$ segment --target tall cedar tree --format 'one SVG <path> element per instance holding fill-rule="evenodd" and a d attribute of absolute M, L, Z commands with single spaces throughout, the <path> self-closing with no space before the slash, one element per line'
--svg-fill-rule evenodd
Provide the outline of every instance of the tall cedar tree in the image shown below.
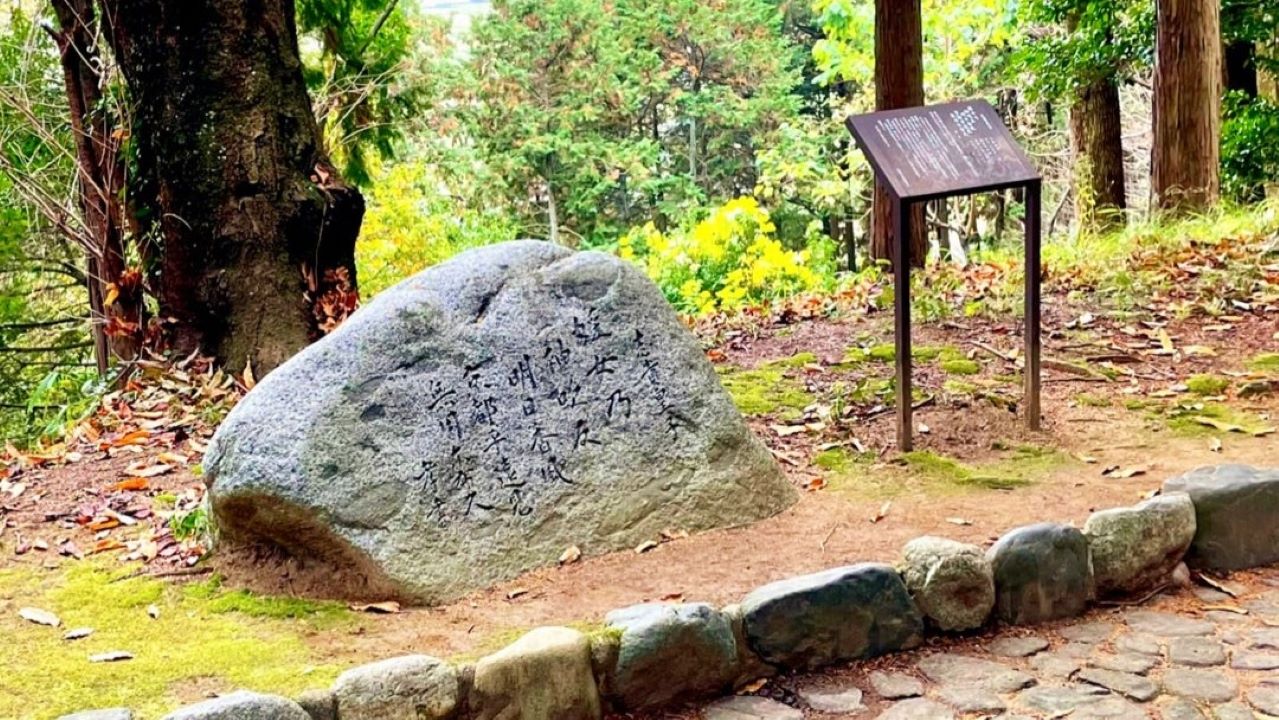
<path fill-rule="evenodd" d="M 276 366 L 318 336 L 353 307 L 356 294 L 354 247 L 364 209 L 361 193 L 345 183 L 324 154 L 299 57 L 294 0 L 99 0 L 105 34 L 118 60 L 135 107 L 134 131 L 137 153 L 137 204 L 149 209 L 139 233 L 156 238 L 160 251 L 155 270 L 160 316 L 171 322 L 170 337 L 177 352 L 204 350 L 237 369 L 250 362 L 258 375 Z"/>
<path fill-rule="evenodd" d="M 1102 231 L 1123 225 L 1125 218 L 1123 212 L 1127 205 L 1120 102 L 1117 69 L 1108 63 L 1103 63 L 1086 74 L 1074 88 L 1069 115 L 1070 138 L 1075 160 L 1075 191 L 1081 226 L 1091 230 Z M 1093 28 L 1091 32 L 1100 34 L 1099 40 L 1107 46 L 1113 43 L 1110 27 Z M 1068 30 L 1073 34 L 1080 30 L 1078 16 L 1068 18 Z"/>
<path fill-rule="evenodd" d="M 875 0 L 875 72 L 876 110 L 884 110 L 924 105 L 922 17 L 920 0 Z M 893 235 L 892 204 L 887 190 L 877 181 L 875 186 L 871 252 L 873 258 L 896 261 L 896 241 Z M 917 204 L 911 214 L 910 260 L 912 265 L 923 267 L 927 252 L 927 242 L 924 209 L 923 204 Z"/>
<path fill-rule="evenodd" d="M 1221 124 L 1222 47 L 1219 26 L 1219 0 L 1157 0 L 1157 32 L 1154 86 L 1154 142 L 1152 152 L 1152 188 L 1158 205 L 1166 210 L 1181 212 L 1201 210 L 1215 203 L 1219 197 L 1219 147 Z"/>

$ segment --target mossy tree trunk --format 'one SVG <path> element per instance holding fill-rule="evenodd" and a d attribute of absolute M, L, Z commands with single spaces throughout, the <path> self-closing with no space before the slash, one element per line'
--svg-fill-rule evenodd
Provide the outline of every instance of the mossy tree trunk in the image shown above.
<path fill-rule="evenodd" d="M 923 46 L 921 0 L 875 0 L 875 68 L 876 110 L 885 110 L 924 105 L 922 50 Z M 896 261 L 896 242 L 893 236 L 892 205 L 888 191 L 877 182 L 874 190 L 871 254 L 874 258 Z M 923 204 L 917 204 L 911 215 L 911 232 L 910 253 L 911 265 L 923 267 L 927 254 L 927 232 Z"/>
<path fill-rule="evenodd" d="M 1126 192 L 1119 91 L 1113 77 L 1102 77 L 1078 88 L 1069 115 L 1070 133 L 1075 161 L 1075 194 L 1081 227 L 1090 231 L 1102 231 L 1122 226 L 1125 222 Z"/>
<path fill-rule="evenodd" d="M 135 109 L 134 125 L 139 181 L 149 207 L 149 228 L 161 247 L 154 291 L 174 349 L 183 353 L 198 349 L 211 353 L 236 370 L 250 362 L 258 375 L 276 366 L 330 327 L 353 307 L 356 289 L 354 244 L 364 212 L 360 192 L 345 183 L 325 156 L 302 74 L 292 0 L 99 0 L 106 34 L 124 74 Z"/>

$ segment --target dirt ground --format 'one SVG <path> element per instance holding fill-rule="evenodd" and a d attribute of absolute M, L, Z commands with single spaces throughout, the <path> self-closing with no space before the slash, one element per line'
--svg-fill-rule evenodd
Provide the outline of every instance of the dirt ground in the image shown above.
<path fill-rule="evenodd" d="M 666 541 L 644 553 L 624 551 L 541 570 L 443 607 L 407 608 L 397 614 L 369 616 L 348 632 L 313 634 L 306 639 L 322 656 L 343 662 L 414 652 L 450 657 L 490 650 L 535 625 L 596 623 L 612 608 L 664 599 L 731 604 L 756 586 L 785 577 L 863 561 L 893 561 L 906 540 L 928 533 L 986 545 L 1008 528 L 1040 520 L 1079 524 L 1095 509 L 1135 503 L 1157 488 L 1165 478 L 1201 465 L 1222 462 L 1279 465 L 1279 440 L 1271 433 L 1175 430 L 1149 405 L 1133 410 L 1124 400 L 1141 397 L 1145 403 L 1199 402 L 1180 385 L 1191 374 L 1213 372 L 1243 383 L 1247 358 L 1276 346 L 1277 322 L 1264 314 L 1246 316 L 1215 331 L 1209 323 L 1168 321 L 1151 330 L 1100 320 L 1079 325 L 1078 313 L 1064 304 L 1049 309 L 1046 358 L 1108 358 L 1093 363 L 1109 374 L 1059 364 L 1045 370 L 1043 431 L 1027 432 L 1016 412 L 1020 388 L 1006 377 L 1017 374 L 1018 325 L 971 319 L 922 326 L 916 344 L 952 347 L 981 364 L 981 372 L 968 381 L 986 381 L 997 401 L 944 391 L 946 375 L 933 364 L 921 363 L 916 384 L 932 401 L 916 412 L 918 449 L 980 467 L 1008 457 L 1011 448 L 1031 446 L 1053 452 L 1054 461 L 1026 471 L 1025 484 L 1001 489 L 950 483 L 903 464 L 892 447 L 893 416 L 872 400 L 800 433 L 780 435 L 778 423 L 813 422 L 816 409 L 806 407 L 800 420 L 767 414 L 749 418 L 796 485 L 811 488 L 792 509 L 755 525 Z M 69 539 L 84 550 L 95 542 L 74 520 L 77 507 L 112 501 L 122 508 L 145 505 L 147 498 L 196 486 L 200 481 L 186 468 L 151 478 L 147 491 L 121 493 L 108 487 L 148 452 L 144 450 L 79 461 L 26 475 L 33 490 L 3 505 L 8 524 L 0 543 L 44 541 L 50 549 L 16 555 L 4 547 L 4 563 L 36 563 L 53 567 L 76 559 L 56 552 Z M 820 406 L 832 397 L 839 382 L 891 374 L 891 364 L 840 365 L 854 338 L 886 338 L 889 318 L 884 313 L 847 320 L 812 320 L 723 337 L 711 355 L 723 366 L 749 369 L 809 351 L 816 361 L 785 369 L 786 379 L 810 390 Z M 346 583 L 323 568 L 261 550 L 213 553 L 194 571 L 224 574 L 228 585 L 275 595 L 332 596 Z M 1263 425 L 1279 415 L 1276 396 L 1241 398 L 1217 398 Z M 862 461 L 835 472 L 814 463 L 819 451 L 831 448 L 862 447 Z M 159 574 L 184 573 L 180 566 L 157 566 Z M 1162 352 L 1169 342 L 1179 350 Z"/>

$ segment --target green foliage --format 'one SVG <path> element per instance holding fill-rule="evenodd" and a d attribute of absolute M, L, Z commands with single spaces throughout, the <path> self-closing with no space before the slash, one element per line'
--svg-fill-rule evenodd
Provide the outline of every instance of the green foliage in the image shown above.
<path fill-rule="evenodd" d="M 504 214 L 458 206 L 451 196 L 442 191 L 443 181 L 433 166 L 421 160 L 413 159 L 390 167 L 366 193 L 367 210 L 356 250 L 361 286 L 364 296 L 369 297 L 426 267 L 442 261 L 466 249 L 492 243 L 515 239 L 518 231 L 513 221 Z"/>
<path fill-rule="evenodd" d="M 639 261 L 677 309 L 689 313 L 705 313 L 739 308 L 819 288 L 833 275 L 830 258 L 834 248 L 822 238 L 814 238 L 806 250 L 788 251 L 775 237 L 776 228 L 767 212 L 752 197 L 731 200 L 691 228 L 663 233 L 650 223 L 620 239 L 618 251 L 623 258 Z"/>
<path fill-rule="evenodd" d="M 1262 98 L 1251 98 L 1239 92 L 1231 92 L 1224 97 L 1221 148 L 1221 181 L 1224 192 L 1237 197 L 1248 197 L 1258 192 L 1264 184 L 1279 178 L 1279 103 Z"/>
<path fill-rule="evenodd" d="M 1070 97 L 1077 88 L 1097 80 L 1109 78 L 1119 83 L 1148 67 L 1153 61 L 1155 22 L 1155 3 L 1138 0 L 1026 0 L 1020 7 L 1019 24 L 1022 34 L 1020 47 L 1010 68 L 1018 80 L 1031 79 L 1030 89 L 1035 97 L 1045 99 Z"/>
<path fill-rule="evenodd" d="M 413 70 L 414 37 L 438 24 L 415 16 L 412 3 L 395 0 L 298 0 L 296 12 L 308 86 L 316 103 L 317 117 L 333 160 L 340 166 L 346 178 L 363 185 L 369 184 L 375 158 L 392 158 L 405 125 L 422 103 L 422 80 Z"/>

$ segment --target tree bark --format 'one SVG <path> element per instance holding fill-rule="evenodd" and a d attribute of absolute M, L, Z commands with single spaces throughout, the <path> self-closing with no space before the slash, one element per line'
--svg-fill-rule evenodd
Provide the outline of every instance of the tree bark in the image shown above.
<path fill-rule="evenodd" d="M 875 68 L 876 110 L 885 110 L 924 105 L 922 52 L 922 20 L 920 0 L 875 0 Z M 892 202 L 887 190 L 876 181 L 874 196 L 871 251 L 872 257 L 896 262 L 896 244 L 892 230 Z M 920 203 L 911 214 L 910 264 L 922 267 L 928 254 L 924 208 Z"/>
<path fill-rule="evenodd" d="M 259 377 L 338 323 L 357 304 L 354 245 L 364 211 L 361 194 L 342 180 L 325 155 L 303 79 L 292 0 L 100 0 L 107 37 L 123 70 L 134 104 L 138 170 L 154 201 L 151 213 L 162 247 L 156 292 L 174 350 L 183 353 L 199 349 L 238 369 L 250 361 Z"/>
<path fill-rule="evenodd" d="M 139 354 L 145 317 L 141 276 L 136 270 L 127 270 L 125 245 L 126 215 L 123 205 L 125 171 L 120 152 L 121 133 L 112 125 L 102 94 L 104 65 L 97 46 L 98 23 L 92 0 L 53 0 L 51 4 L 58 22 L 57 32 L 51 31 L 58 48 L 76 153 L 78 203 L 93 245 L 86 250 L 86 282 L 89 295 L 96 364 L 100 374 L 105 374 L 111 355 L 126 361 Z"/>
<path fill-rule="evenodd" d="M 1099 79 L 1078 88 L 1069 115 L 1071 140 L 1075 161 L 1075 195 L 1081 229 L 1098 232 L 1125 225 L 1126 191 L 1119 92 L 1113 76 Z"/>
<path fill-rule="evenodd" d="M 1159 207 L 1177 213 L 1193 212 L 1207 208 L 1219 199 L 1219 177 L 1220 107 L 1222 74 L 1218 0 L 1157 0 L 1157 38 L 1154 86 L 1154 141 L 1152 151 L 1152 189 Z"/>

